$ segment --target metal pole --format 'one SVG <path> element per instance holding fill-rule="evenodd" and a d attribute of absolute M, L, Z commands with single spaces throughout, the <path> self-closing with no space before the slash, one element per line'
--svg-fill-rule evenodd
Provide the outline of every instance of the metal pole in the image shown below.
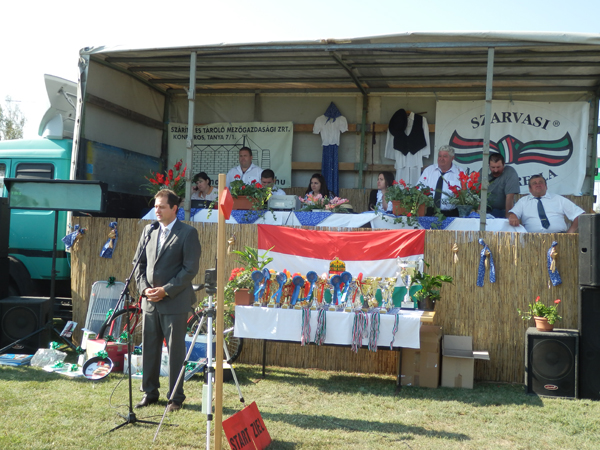
<path fill-rule="evenodd" d="M 364 185 L 364 173 L 363 168 L 365 159 L 365 155 L 366 127 L 366 121 L 368 105 L 368 96 L 365 94 L 363 94 L 362 118 L 361 119 L 361 130 L 360 151 L 359 174 L 359 188 L 363 189 Z M 373 128 L 372 133 L 376 133 Z"/>
<path fill-rule="evenodd" d="M 190 59 L 190 77 L 188 93 L 188 132 L 186 142 L 186 165 L 187 167 L 185 179 L 185 197 L 184 202 L 185 220 L 190 220 L 191 200 L 192 163 L 193 153 L 194 131 L 195 100 L 196 82 L 196 65 L 197 53 L 192 51 Z"/>
<path fill-rule="evenodd" d="M 484 136 L 482 153 L 481 186 L 480 231 L 485 231 L 486 227 L 487 196 L 489 183 L 488 178 L 489 152 L 491 119 L 493 88 L 494 47 L 488 48 L 488 58 L 486 84 L 485 115 Z"/>

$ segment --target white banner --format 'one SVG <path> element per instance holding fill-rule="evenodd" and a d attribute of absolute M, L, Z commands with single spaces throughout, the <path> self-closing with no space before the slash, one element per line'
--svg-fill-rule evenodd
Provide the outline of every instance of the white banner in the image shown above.
<path fill-rule="evenodd" d="M 490 154 L 495 152 L 503 155 L 507 164 L 513 167 L 519 175 L 522 194 L 528 193 L 528 180 L 532 175 L 542 174 L 547 181 L 549 191 L 556 194 L 575 195 L 580 194 L 585 176 L 589 111 L 588 102 L 556 102 L 552 103 L 509 101 L 493 101 L 490 140 Z M 443 145 L 449 145 L 456 149 L 455 163 L 466 172 L 481 170 L 484 126 L 485 101 L 440 101 L 437 103 L 435 132 L 436 158 L 438 148 Z"/>
<path fill-rule="evenodd" d="M 226 173 L 232 168 L 239 165 L 238 157 L 239 149 L 244 146 L 249 147 L 253 153 L 253 163 L 264 170 L 269 169 L 273 170 L 277 179 L 277 186 L 283 188 L 291 186 L 291 161 L 293 134 L 293 122 L 273 122 L 265 123 L 251 122 L 249 123 L 217 123 L 199 126 L 195 125 L 192 171 L 192 175 L 204 171 L 213 181 L 215 186 L 219 173 Z M 169 167 L 181 159 L 186 160 L 187 124 L 169 123 Z"/>

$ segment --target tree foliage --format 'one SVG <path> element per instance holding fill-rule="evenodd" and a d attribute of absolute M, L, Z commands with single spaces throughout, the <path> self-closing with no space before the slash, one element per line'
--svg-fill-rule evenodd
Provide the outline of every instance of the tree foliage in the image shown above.
<path fill-rule="evenodd" d="M 16 106 L 9 95 L 5 99 L 4 107 L 0 104 L 0 140 L 4 140 L 19 139 L 23 138 L 23 131 L 26 120 L 17 104 Z"/>

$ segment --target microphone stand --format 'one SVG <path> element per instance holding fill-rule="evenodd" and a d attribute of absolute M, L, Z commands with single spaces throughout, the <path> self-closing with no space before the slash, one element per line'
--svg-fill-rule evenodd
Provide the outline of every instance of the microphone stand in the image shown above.
<path fill-rule="evenodd" d="M 129 424 L 142 423 L 154 425 L 158 425 L 158 423 L 156 422 L 138 419 L 133 411 L 132 386 L 132 363 L 131 359 L 132 353 L 132 337 L 129 333 L 130 327 L 130 314 L 126 314 L 127 318 L 126 320 L 128 333 L 127 349 L 128 365 L 129 403 L 129 410 L 127 415 L 123 415 L 117 412 L 117 414 L 125 420 L 125 422 L 108 431 L 110 432 L 114 431 Z M 126 280 L 117 305 L 123 301 L 126 297 L 130 299 L 128 287 L 130 282 L 139 264 L 140 257 L 144 253 L 149 242 L 152 231 L 159 227 L 159 223 L 155 220 L 152 224 L 146 236 L 144 244 L 138 257 L 134 262 L 134 266 L 129 276 Z"/>

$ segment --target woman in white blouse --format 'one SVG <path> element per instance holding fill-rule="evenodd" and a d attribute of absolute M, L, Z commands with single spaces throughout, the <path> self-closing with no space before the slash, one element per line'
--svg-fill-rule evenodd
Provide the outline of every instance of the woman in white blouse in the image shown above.
<path fill-rule="evenodd" d="M 193 200 L 201 200 L 212 201 L 218 199 L 218 190 L 211 186 L 211 180 L 205 172 L 200 172 L 194 176 L 193 181 L 195 183 L 192 187 L 193 191 L 191 198 Z"/>
<path fill-rule="evenodd" d="M 393 208 L 391 200 L 388 202 L 385 198 L 385 194 L 388 187 L 392 186 L 394 179 L 394 175 L 388 171 L 384 171 L 379 174 L 377 182 L 377 190 L 372 190 L 370 194 L 369 201 L 369 210 L 381 210 L 391 212 Z"/>

